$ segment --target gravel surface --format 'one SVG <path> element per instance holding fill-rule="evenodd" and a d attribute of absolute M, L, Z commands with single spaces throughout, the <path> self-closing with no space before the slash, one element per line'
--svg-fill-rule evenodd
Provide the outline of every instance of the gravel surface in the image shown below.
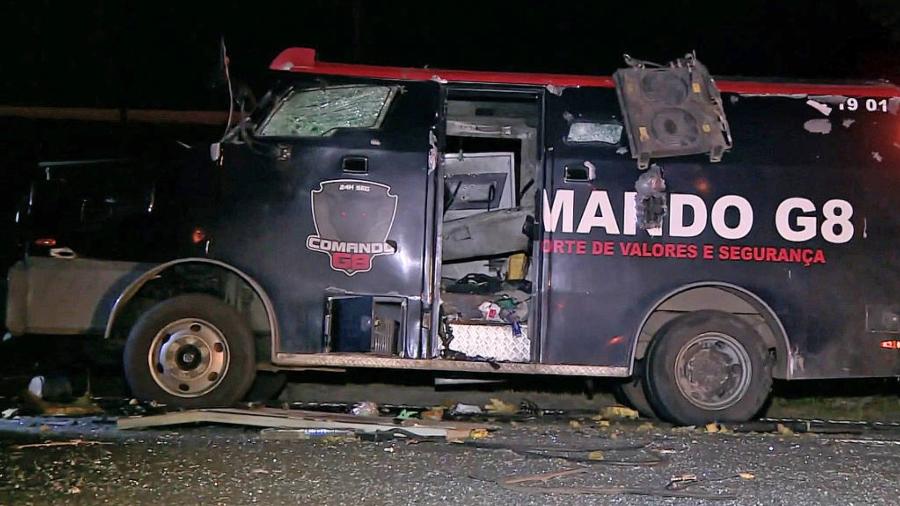
<path fill-rule="evenodd" d="M 900 489 L 895 471 L 900 463 L 900 435 L 876 432 L 852 436 L 745 434 L 708 433 L 701 429 L 673 429 L 645 422 L 614 422 L 606 428 L 587 418 L 576 427 L 563 422 L 532 422 L 504 425 L 486 441 L 548 446 L 604 448 L 604 460 L 660 455 L 668 461 L 653 467 L 614 466 L 601 463 L 580 464 L 554 459 L 527 457 L 505 450 L 484 450 L 446 443 L 366 442 L 337 438 L 289 441 L 264 439 L 257 430 L 228 427 L 200 427 L 134 432 L 117 431 L 112 424 L 90 421 L 25 418 L 0 421 L 0 504 L 576 504 L 896 504 Z M 586 472 L 531 485 L 553 487 L 590 486 L 634 487 L 647 490 L 663 488 L 673 477 L 694 473 L 701 481 L 686 490 L 736 496 L 732 501 L 625 496 L 547 495 L 509 491 L 492 481 L 496 478 L 570 469 L 581 465 L 589 468 Z M 104 443 L 18 449 L 16 445 L 48 441 L 69 441 L 77 438 Z M 647 444 L 647 448 L 636 455 L 608 449 Z M 735 477 L 738 472 L 752 473 L 752 480 Z"/>

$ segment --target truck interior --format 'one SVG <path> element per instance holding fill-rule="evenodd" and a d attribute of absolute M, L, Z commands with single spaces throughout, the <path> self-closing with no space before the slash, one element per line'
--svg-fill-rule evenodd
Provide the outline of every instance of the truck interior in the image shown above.
<path fill-rule="evenodd" d="M 505 92 L 450 88 L 447 98 L 445 140 L 441 163 L 443 202 L 439 256 L 441 318 L 439 350 L 434 354 L 447 358 L 515 362 L 532 361 L 533 349 L 528 330 L 535 306 L 532 302 L 535 284 L 534 240 L 532 233 L 542 155 L 540 151 L 540 94 L 533 92 Z"/>

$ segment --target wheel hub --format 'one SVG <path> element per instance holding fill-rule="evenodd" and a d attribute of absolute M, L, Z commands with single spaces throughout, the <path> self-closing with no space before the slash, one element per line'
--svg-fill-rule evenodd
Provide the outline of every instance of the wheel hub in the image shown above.
<path fill-rule="evenodd" d="M 199 349 L 192 345 L 185 345 L 179 351 L 176 360 L 179 368 L 186 371 L 194 369 L 201 363 L 202 355 Z"/>
<path fill-rule="evenodd" d="M 171 323 L 163 327 L 154 338 L 148 354 L 148 360 L 152 377 L 159 387 L 172 395 L 188 398 L 201 396 L 210 392 L 219 385 L 227 373 L 230 359 L 226 340 L 220 330 L 208 322 L 197 319 L 183 319 Z"/>
<path fill-rule="evenodd" d="M 684 397 L 693 404 L 706 410 L 720 410 L 728 408 L 741 400 L 748 390 L 752 376 L 752 367 L 748 353 L 736 339 L 726 334 L 715 332 L 710 332 L 694 337 L 683 346 L 675 360 L 675 374 L 676 384 Z"/>

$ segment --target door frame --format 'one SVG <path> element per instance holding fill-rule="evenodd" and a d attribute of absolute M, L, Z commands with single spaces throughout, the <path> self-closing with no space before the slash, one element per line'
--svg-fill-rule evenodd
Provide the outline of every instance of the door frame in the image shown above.
<path fill-rule="evenodd" d="M 442 248 L 443 202 L 444 194 L 442 157 L 446 152 L 446 129 L 448 96 L 451 89 L 474 93 L 482 92 L 495 95 L 505 93 L 524 96 L 533 95 L 538 102 L 537 146 L 539 150 L 537 167 L 538 173 L 534 176 L 535 193 L 533 238 L 531 256 L 535 277 L 532 281 L 532 303 L 529 312 L 529 338 L 531 342 L 531 364 L 540 364 L 545 336 L 545 324 L 547 313 L 545 294 L 549 288 L 549 273 L 544 272 L 544 261 L 541 246 L 544 232 L 541 220 L 543 192 L 549 181 L 547 167 L 552 167 L 552 148 L 548 149 L 546 141 L 546 97 L 547 89 L 530 86 L 521 86 L 470 84 L 456 84 L 441 86 L 441 112 L 437 124 L 437 147 L 435 176 L 429 180 L 434 185 L 433 192 L 434 198 L 431 202 L 433 217 L 433 234 L 428 242 L 432 244 L 431 273 L 431 305 L 430 331 L 425 341 L 428 357 L 439 358 L 441 347 L 439 332 L 441 321 L 440 309 L 442 302 L 440 291 L 442 260 Z"/>

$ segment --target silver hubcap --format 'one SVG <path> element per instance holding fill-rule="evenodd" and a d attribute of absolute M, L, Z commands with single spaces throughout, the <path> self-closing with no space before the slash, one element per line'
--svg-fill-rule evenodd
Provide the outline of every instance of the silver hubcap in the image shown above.
<path fill-rule="evenodd" d="M 715 332 L 710 332 L 696 336 L 683 346 L 676 358 L 674 371 L 676 383 L 682 395 L 695 406 L 708 410 L 722 410 L 734 405 L 741 400 L 749 388 L 752 376 L 752 367 L 750 357 L 742 345 L 734 338 L 726 334 Z"/>
<path fill-rule="evenodd" d="M 157 385 L 170 394 L 184 398 L 199 397 L 215 389 L 223 380 L 228 370 L 230 356 L 227 342 L 220 330 L 210 323 L 200 319 L 193 318 L 174 321 L 161 329 L 154 338 L 148 354 L 148 362 L 152 376 Z"/>

